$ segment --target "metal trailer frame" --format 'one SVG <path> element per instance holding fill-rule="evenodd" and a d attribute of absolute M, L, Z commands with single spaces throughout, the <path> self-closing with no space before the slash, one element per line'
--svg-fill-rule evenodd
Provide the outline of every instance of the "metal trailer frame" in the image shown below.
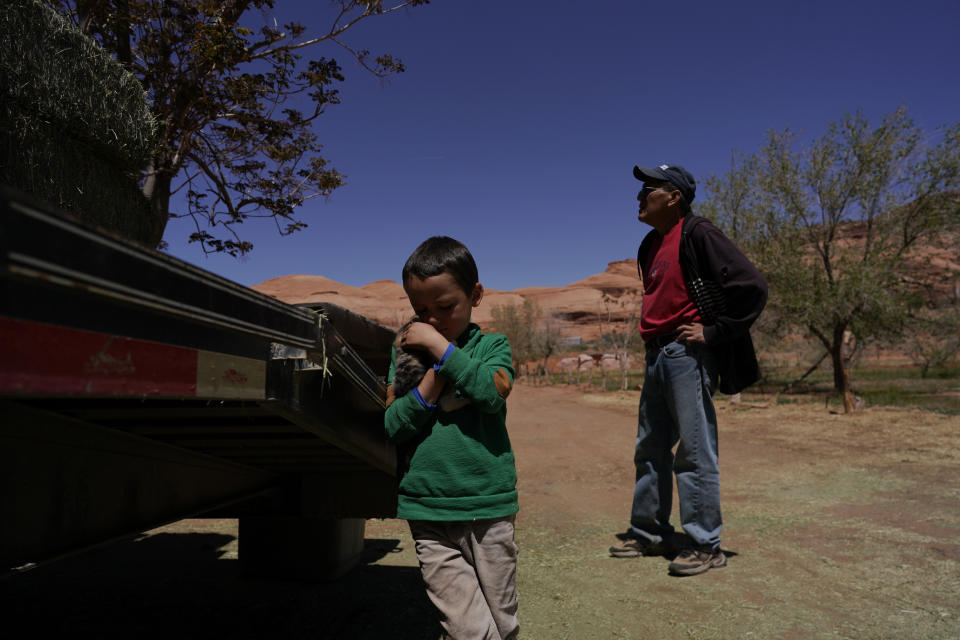
<path fill-rule="evenodd" d="M 246 574 L 323 580 L 338 576 L 354 565 L 362 550 L 364 518 L 396 515 L 396 449 L 385 438 L 382 421 L 392 330 L 332 304 L 289 305 L 176 259 L 49 210 L 17 192 L 2 187 L 0 201 L 0 572 L 21 569 L 186 517 L 240 517 L 240 558 Z"/>

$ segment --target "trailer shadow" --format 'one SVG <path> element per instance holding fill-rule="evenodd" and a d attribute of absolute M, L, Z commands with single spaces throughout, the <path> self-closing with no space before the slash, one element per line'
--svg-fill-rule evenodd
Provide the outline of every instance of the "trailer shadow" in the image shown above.
<path fill-rule="evenodd" d="M 367 539 L 360 565 L 336 581 L 316 583 L 250 579 L 242 576 L 237 558 L 225 555 L 223 549 L 236 538 L 220 533 L 161 533 L 111 545 L 0 579 L 0 598 L 9 630 L 98 638 L 193 638 L 228 637 L 232 640 L 249 638 L 434 639 L 441 633 L 434 609 L 426 597 L 417 567 L 375 565 L 376 561 L 399 549 L 400 539 Z"/>

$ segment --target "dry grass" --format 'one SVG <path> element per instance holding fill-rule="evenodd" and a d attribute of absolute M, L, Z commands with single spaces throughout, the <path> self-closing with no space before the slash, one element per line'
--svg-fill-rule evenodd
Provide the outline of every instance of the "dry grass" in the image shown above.
<path fill-rule="evenodd" d="M 691 578 L 670 578 L 663 558 L 624 560 L 607 557 L 613 533 L 625 529 L 630 497 L 637 392 L 580 394 L 564 388 L 519 386 L 510 398 L 509 424 L 518 462 L 521 503 L 518 526 L 522 637 L 528 640 L 691 639 L 771 638 L 794 639 L 959 638 L 960 622 L 960 417 L 931 412 L 880 408 L 849 416 L 831 414 L 821 402 L 781 405 L 755 396 L 740 404 L 719 403 L 721 466 L 725 521 L 724 548 L 732 554 L 728 567 Z M 39 634 L 46 631 L 105 637 L 181 637 L 404 638 L 433 640 L 440 632 L 421 586 L 412 542 L 404 522 L 374 519 L 367 524 L 367 562 L 339 582 L 323 585 L 242 580 L 238 575 L 236 521 L 185 521 L 149 533 L 139 541 L 111 547 L 0 585 L 0 598 Z"/>
<path fill-rule="evenodd" d="M 597 513 L 592 522 L 570 522 L 560 539 L 520 527 L 524 557 L 521 567 L 527 630 L 533 638 L 960 638 L 960 490 L 955 480 L 960 470 L 960 418 L 916 410 L 874 409 L 852 416 L 832 415 L 818 403 L 784 406 L 756 400 L 738 405 L 721 403 L 721 449 L 726 531 L 723 547 L 734 553 L 728 568 L 687 580 L 667 577 L 664 562 L 654 559 L 626 561 L 607 558 L 602 544 L 621 523 L 617 513 Z M 586 394 L 578 402 L 600 410 L 635 414 L 637 393 Z"/>

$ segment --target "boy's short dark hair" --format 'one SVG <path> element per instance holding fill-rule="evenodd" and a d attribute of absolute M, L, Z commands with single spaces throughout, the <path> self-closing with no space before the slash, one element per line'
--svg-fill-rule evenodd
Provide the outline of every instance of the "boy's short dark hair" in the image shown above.
<path fill-rule="evenodd" d="M 444 273 L 449 273 L 464 292 L 469 296 L 479 281 L 477 266 L 473 257 L 465 245 L 454 239 L 446 236 L 434 236 L 421 243 L 410 256 L 403 267 L 402 278 L 405 287 L 411 277 L 424 279 Z"/>

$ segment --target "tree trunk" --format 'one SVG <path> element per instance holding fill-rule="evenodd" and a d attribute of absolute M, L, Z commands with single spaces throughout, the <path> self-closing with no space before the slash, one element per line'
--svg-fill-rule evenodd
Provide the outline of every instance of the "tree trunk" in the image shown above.
<path fill-rule="evenodd" d="M 118 61 L 123 65 L 125 69 L 130 70 L 132 62 L 131 35 L 129 20 L 129 7 L 128 0 L 117 0 L 116 5 L 116 9 L 121 18 L 117 20 L 116 41 L 116 52 Z"/>
<path fill-rule="evenodd" d="M 80 31 L 86 35 L 90 36 L 90 27 L 93 17 L 93 13 L 94 3 L 89 0 L 79 0 L 77 3 L 77 8 L 78 24 Z"/>
<path fill-rule="evenodd" d="M 843 351 L 844 345 L 843 338 L 845 330 L 843 326 L 834 327 L 833 340 L 830 351 L 833 367 L 835 391 L 842 396 L 844 407 L 844 413 L 849 413 L 853 412 L 855 407 L 853 394 L 850 388 L 850 378 Z"/>
<path fill-rule="evenodd" d="M 628 387 L 628 355 L 625 350 L 621 355 L 620 361 L 621 377 L 621 390 L 626 391 Z"/>
<path fill-rule="evenodd" d="M 147 237 L 143 239 L 145 243 L 154 248 L 161 244 L 166 226 L 169 219 L 169 205 L 171 192 L 172 178 L 165 172 L 159 172 L 154 169 L 148 176 L 144 183 L 143 192 L 150 204 L 150 219 L 147 226 L 148 230 Z"/>

